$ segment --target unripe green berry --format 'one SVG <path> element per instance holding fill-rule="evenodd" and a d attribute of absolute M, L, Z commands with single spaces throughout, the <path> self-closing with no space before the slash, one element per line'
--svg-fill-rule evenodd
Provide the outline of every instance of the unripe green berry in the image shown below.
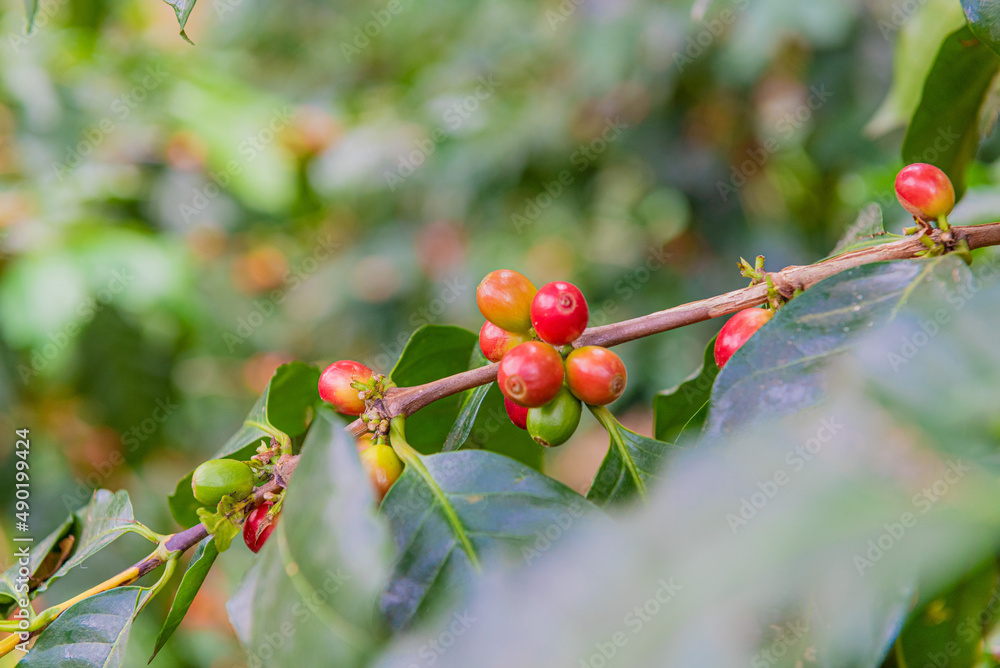
<path fill-rule="evenodd" d="M 192 488 L 195 499 L 200 503 L 206 506 L 216 506 L 224 496 L 229 495 L 235 500 L 243 499 L 254 490 L 254 475 L 252 469 L 243 462 L 231 459 L 216 459 L 204 462 L 195 471 L 192 478 Z"/>
<path fill-rule="evenodd" d="M 529 433 L 536 442 L 546 447 L 555 447 L 565 442 L 573 435 L 580 421 L 582 410 L 582 403 L 564 386 L 552 401 L 543 406 L 529 409 L 527 419 L 527 429 Z"/>
<path fill-rule="evenodd" d="M 360 453 L 361 462 L 371 481 L 379 501 L 381 500 L 403 472 L 404 465 L 391 446 L 383 444 L 373 444 Z"/>

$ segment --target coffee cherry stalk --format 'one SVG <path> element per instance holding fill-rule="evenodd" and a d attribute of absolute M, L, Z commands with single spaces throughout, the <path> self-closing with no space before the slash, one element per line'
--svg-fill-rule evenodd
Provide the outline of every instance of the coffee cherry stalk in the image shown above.
<path fill-rule="evenodd" d="M 618 398 L 625 389 L 626 373 L 617 355 L 586 351 L 591 347 L 606 348 L 717 317 L 746 311 L 753 315 L 733 316 L 715 346 L 719 366 L 725 366 L 733 353 L 764 325 L 774 311 L 752 308 L 765 304 L 775 306 L 823 280 L 844 271 L 871 263 L 907 259 L 950 251 L 966 255 L 970 249 L 1000 245 L 1000 222 L 954 228 L 947 219 L 954 202 L 950 183 L 936 177 L 923 180 L 897 179 L 897 192 L 904 207 L 914 215 L 921 233 L 846 252 L 811 265 L 787 267 L 779 272 L 764 272 L 762 263 L 745 267 L 757 274 L 748 287 L 616 323 L 576 331 L 587 302 L 562 283 L 538 291 L 526 277 L 508 270 L 492 273 L 477 290 L 477 303 L 488 323 L 502 332 L 484 327 L 480 339 L 484 354 L 498 362 L 410 388 L 400 388 L 356 362 L 330 366 L 321 376 L 319 390 L 322 398 L 343 414 L 359 416 L 347 429 L 359 437 L 359 465 L 369 472 L 378 499 L 384 496 L 407 467 L 429 479 L 420 455 L 405 441 L 404 418 L 436 400 L 495 381 L 502 362 L 524 345 L 547 345 L 553 353 L 515 355 L 523 359 L 505 377 L 517 377 L 504 392 L 506 410 L 512 422 L 549 447 L 568 439 L 576 427 L 577 408 L 585 404 L 614 439 L 621 439 L 621 429 L 604 403 Z M 151 594 L 163 588 L 177 567 L 178 558 L 221 527 L 235 525 L 252 551 L 260 550 L 279 523 L 285 489 L 298 461 L 287 435 L 278 433 L 247 462 L 212 464 L 193 478 L 192 491 L 201 504 L 202 523 L 172 535 L 159 535 L 137 521 L 126 529 L 145 537 L 157 546 L 148 557 L 79 595 L 39 613 L 29 614 L 28 636 L 37 635 L 72 605 L 100 593 L 133 583 L 162 566 L 164 570 Z M 0 640 L 0 657 L 14 651 L 21 641 L 21 628 L 0 620 L 0 631 L 13 634 Z M 541 405 L 529 407 L 510 397 L 515 394 L 548 398 Z M 935 175 L 933 170 L 913 168 L 907 174 Z M 536 294 L 543 293 L 533 313 Z"/>

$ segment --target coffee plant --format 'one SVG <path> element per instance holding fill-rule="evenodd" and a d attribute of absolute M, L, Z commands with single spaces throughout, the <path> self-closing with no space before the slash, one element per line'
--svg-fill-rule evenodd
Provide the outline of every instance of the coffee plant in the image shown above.
<path fill-rule="evenodd" d="M 537 286 L 519 271 L 500 266 L 482 279 L 474 299 L 485 321 L 478 332 L 442 323 L 418 327 L 390 369 L 344 359 L 325 365 L 296 360 L 279 366 L 237 432 L 175 486 L 167 502 L 181 530 L 162 534 L 135 518 L 128 493 L 101 489 L 0 576 L 0 656 L 22 652 L 24 668 L 122 666 L 132 622 L 155 596 L 173 598 L 149 653 L 152 659 L 171 639 L 213 566 L 243 541 L 254 560 L 226 607 L 250 666 L 567 666 L 759 666 L 978 667 L 1000 665 L 1000 489 L 999 485 L 1000 327 L 1000 223 L 958 209 L 1000 63 L 1000 4 L 963 0 L 967 24 L 926 48 L 937 51 L 906 134 L 894 193 L 916 223 L 897 234 L 884 229 L 879 207 L 867 208 L 829 256 L 809 265 L 767 269 L 762 255 L 733 267 L 749 281 L 748 287 L 622 321 L 592 326 L 586 294 L 567 280 Z M 728 316 L 700 360 L 670 359 L 669 364 L 697 370 L 683 383 L 655 394 L 652 436 L 625 428 L 613 408 L 628 386 L 629 369 L 613 348 L 685 326 Z M 607 451 L 584 495 L 510 455 L 519 448 L 572 448 L 580 422 L 592 418 L 607 434 Z M 150 541 L 151 553 L 131 567 L 52 607 L 36 610 L 31 600 L 127 533 Z M 934 148 L 942 126 L 953 127 L 960 139 L 943 150 Z M 173 2 L 183 32 L 193 2 Z M 500 432 L 482 446 L 474 431 Z"/>

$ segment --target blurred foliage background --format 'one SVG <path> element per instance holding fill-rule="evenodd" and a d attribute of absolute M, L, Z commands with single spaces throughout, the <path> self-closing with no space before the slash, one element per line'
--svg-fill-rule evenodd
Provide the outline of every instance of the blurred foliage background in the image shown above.
<path fill-rule="evenodd" d="M 914 21 L 962 20 L 958 2 L 727 0 L 698 4 L 644 0 L 461 2 L 457 0 L 265 3 L 261 0 L 200 0 L 186 28 L 196 47 L 180 39 L 172 7 L 154 0 L 42 0 L 33 33 L 24 35 L 24 6 L 4 0 L 0 21 L 0 463 L 9 471 L 15 428 L 32 429 L 32 528 L 41 536 L 99 486 L 130 489 L 138 516 L 165 532 L 173 528 L 164 498 L 175 482 L 231 435 L 277 365 L 292 358 L 321 363 L 352 357 L 387 372 L 412 331 L 426 322 L 480 327 L 473 291 L 480 277 L 498 266 L 520 269 L 539 285 L 558 278 L 576 281 L 588 296 L 595 324 L 631 317 L 744 285 L 735 260 L 765 253 L 769 268 L 813 262 L 826 254 L 866 201 L 878 201 L 893 224 L 905 218 L 891 193 L 903 130 L 887 107 L 866 130 L 891 86 L 895 43 Z M 693 372 L 716 324 L 706 323 L 623 347 L 631 385 L 615 410 L 648 433 L 650 398 Z M 243 666 L 222 607 L 250 554 L 240 547 L 211 578 L 177 637 L 153 666 Z M 127 539 L 45 594 L 51 603 L 136 559 L 143 548 Z M 969 180 L 974 187 L 997 183 L 997 142 L 985 143 Z M 141 662 L 162 614 L 139 617 L 130 648 Z M 10 534 L 12 485 L 0 484 L 0 531 Z M 572 485 L 576 479 L 564 451 L 551 465 Z M 606 444 L 602 435 L 588 460 L 596 466 Z M 10 562 L 10 542 L 0 540 L 0 566 Z"/>

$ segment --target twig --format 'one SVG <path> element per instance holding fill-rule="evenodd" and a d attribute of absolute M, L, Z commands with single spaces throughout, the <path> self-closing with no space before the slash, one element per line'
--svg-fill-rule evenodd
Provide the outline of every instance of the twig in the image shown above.
<path fill-rule="evenodd" d="M 144 559 L 100 584 L 52 608 L 40 613 L 49 617 L 42 627 L 32 631 L 31 636 L 38 635 L 63 612 L 75 604 L 97 594 L 134 583 L 142 577 L 164 565 L 168 561 L 191 548 L 208 536 L 206 528 L 200 523 L 190 528 L 169 536 L 160 547 Z M 266 495 L 286 486 L 298 462 L 298 456 L 290 456 L 283 459 L 276 468 L 276 476 L 255 490 L 251 505 L 256 506 L 263 502 Z M 19 634 L 13 634 L 0 641 L 0 657 L 7 655 L 21 642 Z"/>
<path fill-rule="evenodd" d="M 736 312 L 768 302 L 768 285 L 761 283 L 752 286 L 628 320 L 587 329 L 573 345 L 578 347 L 586 345 L 598 345 L 609 347 Z M 848 269 L 878 262 L 915 258 L 928 247 L 914 235 L 903 239 L 842 254 L 811 265 L 786 267 L 780 271 L 766 273 L 780 294 L 788 298 L 797 290 L 804 290 L 823 280 Z M 494 381 L 498 365 L 494 363 L 413 387 L 389 389 L 381 403 L 386 419 L 401 415 L 407 416 L 437 400 Z M 927 235 L 936 243 L 953 246 L 964 238 L 970 249 L 1000 245 L 1000 223 L 990 223 L 984 225 L 952 227 L 945 239 L 937 228 Z M 360 419 L 347 426 L 348 431 L 356 437 L 366 432 L 366 427 Z"/>

